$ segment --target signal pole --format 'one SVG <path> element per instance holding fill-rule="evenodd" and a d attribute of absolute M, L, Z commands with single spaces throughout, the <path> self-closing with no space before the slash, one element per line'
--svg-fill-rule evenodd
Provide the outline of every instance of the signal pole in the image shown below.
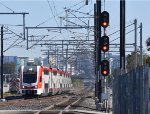
<path fill-rule="evenodd" d="M 97 0 L 96 2 L 97 6 L 96 7 L 97 11 L 97 15 L 96 16 L 97 20 L 96 23 L 97 21 L 97 26 L 96 31 L 97 29 L 96 33 L 97 31 L 97 62 L 98 60 L 97 71 L 98 83 L 97 87 L 98 85 L 98 99 L 99 101 L 97 102 L 101 103 L 102 102 L 101 97 L 102 90 L 101 83 L 101 76 L 100 71 L 101 57 L 101 51 L 99 47 L 100 47 L 101 43 L 101 25 L 100 27 L 101 23 L 101 0 Z"/>
<path fill-rule="evenodd" d="M 1 99 L 3 99 L 3 26 L 1 26 Z"/>
<path fill-rule="evenodd" d="M 94 39 L 95 47 L 94 51 L 95 61 L 95 80 L 96 78 L 95 83 L 95 97 L 98 98 L 98 92 L 99 94 L 98 89 L 98 66 L 97 61 L 98 63 L 97 58 L 97 15 L 96 4 L 94 4 Z M 97 102 L 97 98 L 95 101 L 96 106 L 96 110 L 98 110 Z"/>
<path fill-rule="evenodd" d="M 120 0 L 120 66 L 121 72 L 122 74 L 124 69 L 125 71 L 125 0 Z"/>
<path fill-rule="evenodd" d="M 120 0 L 120 66 L 121 76 L 124 72 L 125 74 L 125 0 Z M 124 107 L 121 106 L 123 106 L 122 104 L 123 102 L 122 101 L 122 97 L 120 94 L 118 98 L 119 104 L 120 104 L 118 108 L 119 109 L 118 113 L 119 111 L 119 114 L 125 113 L 127 112 L 124 112 L 126 108 L 126 104 Z M 119 91 L 119 95 L 121 91 L 119 89 L 118 93 Z M 126 103 L 126 101 L 124 102 Z"/>
<path fill-rule="evenodd" d="M 106 113 L 107 111 L 107 102 L 108 98 L 107 95 L 108 97 L 107 90 L 107 80 L 106 76 L 110 75 L 109 74 L 109 61 L 108 61 L 106 56 L 106 52 L 108 52 L 109 48 L 109 37 L 107 36 L 106 29 L 108 27 L 109 23 L 109 13 L 107 11 L 103 11 L 101 14 L 101 25 L 104 29 L 104 34 L 101 38 L 101 45 L 100 50 L 104 52 L 104 58 L 101 62 L 101 73 L 104 78 L 104 82 L 103 87 L 104 85 L 104 91 L 102 95 L 103 95 L 104 105 L 105 110 L 106 108 Z"/>

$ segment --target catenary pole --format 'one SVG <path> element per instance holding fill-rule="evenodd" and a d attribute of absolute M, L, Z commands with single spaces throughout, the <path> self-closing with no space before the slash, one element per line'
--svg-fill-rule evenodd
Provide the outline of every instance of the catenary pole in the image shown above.
<path fill-rule="evenodd" d="M 140 23 L 140 64 L 142 67 L 143 63 L 143 58 L 142 47 L 143 49 L 142 42 L 142 23 Z"/>
<path fill-rule="evenodd" d="M 135 31 L 135 44 L 134 48 L 135 46 L 134 59 L 135 59 L 134 62 L 135 60 L 134 65 L 135 70 L 137 66 L 137 19 L 135 19 L 134 21 L 134 25 L 135 29 L 134 27 Z"/>
<path fill-rule="evenodd" d="M 1 99 L 3 99 L 3 26 L 1 26 Z"/>

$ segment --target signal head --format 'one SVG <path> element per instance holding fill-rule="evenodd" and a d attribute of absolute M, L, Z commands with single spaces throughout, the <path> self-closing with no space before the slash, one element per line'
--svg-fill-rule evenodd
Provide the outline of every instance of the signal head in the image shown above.
<path fill-rule="evenodd" d="M 107 52 L 109 49 L 109 37 L 107 36 L 102 36 L 101 41 L 102 42 L 101 45 L 101 49 L 103 52 Z"/>
<path fill-rule="evenodd" d="M 109 13 L 107 11 L 103 11 L 101 14 L 101 25 L 104 29 L 105 28 L 109 25 Z"/>
<path fill-rule="evenodd" d="M 104 77 L 105 76 L 109 75 L 109 61 L 107 60 L 103 60 L 101 63 L 101 73 Z"/>

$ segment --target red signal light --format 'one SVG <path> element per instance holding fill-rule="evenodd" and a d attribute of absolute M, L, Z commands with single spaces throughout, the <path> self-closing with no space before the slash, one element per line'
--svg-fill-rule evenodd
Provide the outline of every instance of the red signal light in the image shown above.
<path fill-rule="evenodd" d="M 102 50 L 103 52 L 107 52 L 108 51 L 108 47 L 105 45 L 106 46 L 102 46 Z"/>
<path fill-rule="evenodd" d="M 101 74 L 104 76 L 108 76 L 109 74 L 109 61 L 107 60 L 103 60 L 101 63 Z"/>
<path fill-rule="evenodd" d="M 107 36 L 102 36 L 101 41 L 101 49 L 103 52 L 107 52 L 109 49 L 109 37 Z"/>
<path fill-rule="evenodd" d="M 103 11 L 101 14 L 101 26 L 104 28 L 108 27 L 109 23 L 109 13 L 107 11 Z"/>
<path fill-rule="evenodd" d="M 104 76 L 108 74 L 107 70 L 103 70 L 102 72 Z"/>
<path fill-rule="evenodd" d="M 107 22 L 103 22 L 102 24 L 102 28 L 103 26 L 104 28 L 108 26 L 108 23 Z"/>

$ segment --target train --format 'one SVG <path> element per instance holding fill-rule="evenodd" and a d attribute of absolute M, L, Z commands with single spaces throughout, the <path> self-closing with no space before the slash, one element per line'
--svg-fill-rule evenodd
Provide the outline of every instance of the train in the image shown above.
<path fill-rule="evenodd" d="M 44 66 L 21 66 L 20 77 L 20 95 L 23 96 L 43 96 L 59 94 L 66 92 L 68 92 L 71 88 L 72 87 L 71 76 L 69 73 L 64 71 L 60 69 L 55 68 L 51 68 Z"/>

